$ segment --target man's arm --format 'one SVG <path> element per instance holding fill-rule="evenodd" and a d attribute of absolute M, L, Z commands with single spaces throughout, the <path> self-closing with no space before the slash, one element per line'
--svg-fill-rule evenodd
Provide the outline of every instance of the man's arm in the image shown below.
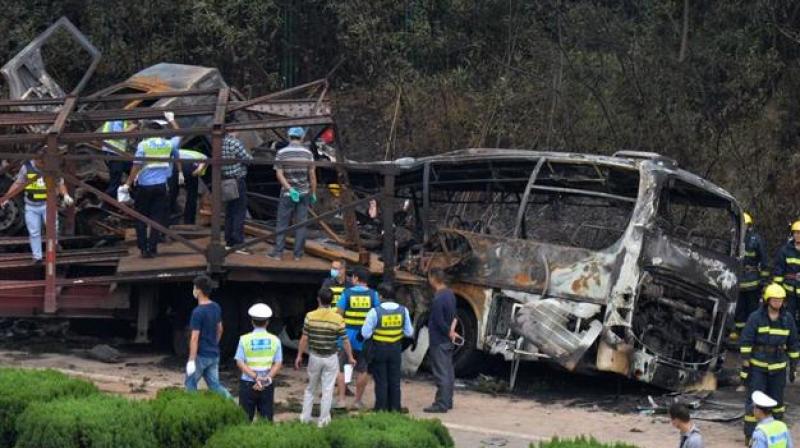
<path fill-rule="evenodd" d="M 408 309 L 409 308 L 405 308 L 404 313 L 405 313 L 404 328 L 404 336 L 407 337 L 413 337 L 414 333 L 413 323 L 412 323 Z"/>
<path fill-rule="evenodd" d="M 218 322 L 216 330 L 217 342 L 218 344 L 220 342 L 224 331 L 222 322 Z"/>
<path fill-rule="evenodd" d="M 282 168 L 278 168 L 276 171 L 276 175 L 277 179 L 282 186 L 284 188 L 288 190 L 291 189 L 291 185 L 288 182 L 284 174 L 284 170 Z"/>
<path fill-rule="evenodd" d="M 377 321 L 377 313 L 374 307 L 368 311 L 368 312 L 365 318 L 364 324 L 362 325 L 361 332 L 362 335 L 365 340 L 371 338 L 373 334 Z"/>
<path fill-rule="evenodd" d="M 297 356 L 295 360 L 295 369 L 300 369 L 302 362 L 303 355 L 307 347 L 308 343 L 308 334 L 303 334 L 298 344 Z"/>
<path fill-rule="evenodd" d="M 192 361 L 196 359 L 199 345 L 199 341 L 200 331 L 198 330 L 192 330 L 191 333 L 189 349 L 189 360 Z"/>
<path fill-rule="evenodd" d="M 24 190 L 27 185 L 27 182 L 18 180 L 16 180 L 2 197 L 0 197 L 0 206 L 5 206 L 11 199 L 15 197 Z"/>
<path fill-rule="evenodd" d="M 273 358 L 273 363 L 268 375 L 271 379 L 275 377 L 282 367 L 282 359 L 283 361 L 282 352 L 282 347 L 279 341 L 278 344 L 277 349 Z"/>
<path fill-rule="evenodd" d="M 244 348 L 240 339 L 234 359 L 236 360 L 237 367 L 239 368 L 242 373 L 254 379 L 255 380 L 258 374 L 251 368 L 247 365 L 246 361 L 246 357 L 244 352 Z"/>
<path fill-rule="evenodd" d="M 353 365 L 357 364 L 356 363 L 356 360 L 353 354 L 352 347 L 350 343 L 349 338 L 345 335 L 347 334 L 343 334 L 342 338 L 343 342 L 343 348 L 348 358 L 348 362 Z"/>
<path fill-rule="evenodd" d="M 310 165 L 308 169 L 308 173 L 309 177 L 311 194 L 316 196 L 317 186 L 317 182 L 315 166 L 314 165 Z M 313 161 L 313 155 L 311 161 L 312 163 Z"/>

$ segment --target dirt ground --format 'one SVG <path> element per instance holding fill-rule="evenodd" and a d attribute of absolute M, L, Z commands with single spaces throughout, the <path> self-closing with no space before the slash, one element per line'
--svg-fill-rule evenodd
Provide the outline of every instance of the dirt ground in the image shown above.
<path fill-rule="evenodd" d="M 468 389 L 463 381 L 458 382 L 454 411 L 438 416 L 449 428 L 459 447 L 527 447 L 530 443 L 556 436 L 563 437 L 589 435 L 604 441 L 626 441 L 643 448 L 674 448 L 678 442 L 677 435 L 664 415 L 639 415 L 634 404 L 644 402 L 651 391 L 630 384 L 622 385 L 614 378 L 589 379 L 544 368 L 521 370 L 522 393 L 518 394 L 490 394 Z M 40 346 L 34 350 L 20 346 L 8 346 L 0 351 L 0 365 L 36 368 L 52 368 L 93 381 L 103 390 L 136 398 L 152 397 L 160 388 L 183 386 L 183 361 L 171 356 L 137 348 L 122 349 L 124 361 L 110 364 L 87 359 L 82 349 L 49 350 Z M 285 367 L 277 379 L 276 400 L 279 421 L 296 418 L 305 383 L 304 372 Z M 403 404 L 413 415 L 426 416 L 421 410 L 429 404 L 434 393 L 433 385 L 425 375 L 403 381 Z M 709 447 L 725 447 L 744 446 L 740 423 L 698 422 Z M 237 374 L 231 364 L 225 364 L 221 376 L 223 381 L 234 394 Z M 724 390 L 714 395 L 735 401 L 739 400 L 742 394 Z M 799 387 L 792 385 L 790 396 L 796 396 Z M 366 401 L 369 406 L 373 402 L 370 388 Z M 286 359 L 294 359 L 288 352 Z"/>

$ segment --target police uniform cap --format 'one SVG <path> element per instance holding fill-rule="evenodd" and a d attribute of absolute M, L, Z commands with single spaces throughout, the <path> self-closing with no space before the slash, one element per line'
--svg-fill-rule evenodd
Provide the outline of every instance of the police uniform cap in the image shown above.
<path fill-rule="evenodd" d="M 768 396 L 764 393 L 760 391 L 753 392 L 751 397 L 752 401 L 756 407 L 763 409 L 770 409 L 775 407 L 779 404 L 775 400 Z"/>
<path fill-rule="evenodd" d="M 263 303 L 258 303 L 251 306 L 248 311 L 249 316 L 255 319 L 267 319 L 272 316 L 272 312 L 271 308 L 267 305 Z"/>

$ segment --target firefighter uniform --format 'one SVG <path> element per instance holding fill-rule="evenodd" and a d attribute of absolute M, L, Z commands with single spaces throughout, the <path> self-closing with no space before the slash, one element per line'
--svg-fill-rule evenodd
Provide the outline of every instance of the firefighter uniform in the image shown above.
<path fill-rule="evenodd" d="M 739 288 L 739 295 L 736 307 L 734 322 L 735 322 L 735 330 L 731 337 L 737 337 L 741 332 L 750 314 L 758 308 L 764 280 L 769 276 L 768 263 L 768 255 L 764 241 L 758 233 L 752 228 L 753 222 L 751 216 L 745 212 L 744 217 L 745 222 L 748 227 L 745 237 L 745 254 L 743 262 L 743 271 L 740 277 Z"/>
<path fill-rule="evenodd" d="M 783 398 L 788 367 L 792 373 L 800 355 L 795 319 L 782 309 L 777 320 L 771 320 L 768 313 L 768 304 L 764 303 L 759 309 L 750 315 L 741 336 L 740 347 L 742 358 L 742 370 L 740 374 L 748 389 L 748 395 L 745 406 L 745 420 L 744 431 L 747 438 L 751 437 L 756 421 L 753 413 L 751 396 L 753 392 L 758 391 L 765 393 L 777 401 L 777 405 L 773 410 L 776 419 L 782 419 L 785 409 Z M 764 291 L 765 300 L 772 298 L 785 299 L 786 295 L 785 290 L 777 284 L 770 284 Z"/>
<path fill-rule="evenodd" d="M 783 285 L 787 292 L 787 300 L 785 306 L 790 314 L 796 319 L 797 317 L 797 301 L 798 287 L 800 287 L 800 253 L 793 239 L 783 245 L 779 250 L 775 260 L 773 282 Z M 800 221 L 797 221 L 792 224 L 791 229 L 793 233 L 800 231 Z"/>
<path fill-rule="evenodd" d="M 370 371 L 375 382 L 375 411 L 401 411 L 401 369 L 402 345 L 403 337 L 413 337 L 413 328 L 408 311 L 405 307 L 396 303 L 388 301 L 369 311 L 361 331 L 365 339 L 371 338 Z"/>

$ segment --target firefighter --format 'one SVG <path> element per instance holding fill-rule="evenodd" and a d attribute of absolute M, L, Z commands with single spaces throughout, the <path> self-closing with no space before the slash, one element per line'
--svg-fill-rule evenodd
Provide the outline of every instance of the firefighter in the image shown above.
<path fill-rule="evenodd" d="M 774 273 L 773 282 L 783 285 L 787 293 L 787 300 L 785 306 L 788 313 L 797 319 L 797 293 L 796 289 L 800 286 L 800 220 L 796 220 L 791 226 L 792 238 L 784 245 L 780 248 L 776 257 L 773 273 Z"/>
<path fill-rule="evenodd" d="M 783 398 L 788 366 L 790 381 L 794 382 L 795 368 L 800 355 L 795 319 L 783 309 L 784 302 L 787 296 L 785 288 L 773 283 L 767 286 L 764 291 L 764 304 L 749 316 L 740 340 L 740 350 L 742 357 L 742 370 L 740 375 L 748 389 L 745 410 L 745 419 L 744 430 L 746 438 L 749 442 L 757 421 L 753 412 L 752 393 L 759 390 L 776 400 L 777 404 L 772 411 L 776 419 L 782 420 L 785 410 L 785 406 Z"/>
<path fill-rule="evenodd" d="M 753 220 L 750 214 L 744 212 L 744 221 L 746 226 L 744 268 L 739 284 L 739 294 L 735 314 L 735 328 L 731 335 L 731 340 L 736 340 L 744 327 L 749 315 L 758 308 L 764 281 L 769 275 L 768 264 L 768 257 L 764 240 L 754 229 Z"/>

